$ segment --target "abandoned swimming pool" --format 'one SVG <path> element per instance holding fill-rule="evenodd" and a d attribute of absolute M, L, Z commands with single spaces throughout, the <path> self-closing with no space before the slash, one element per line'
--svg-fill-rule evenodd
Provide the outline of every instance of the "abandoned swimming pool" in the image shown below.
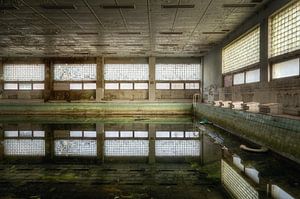
<path fill-rule="evenodd" d="M 74 117 L 24 116 L 1 117 L 0 178 L 0 197 L 24 198 L 80 198 L 84 197 L 93 198 L 226 198 L 234 197 L 239 198 L 265 198 L 269 196 L 275 198 L 300 198 L 299 183 L 300 175 L 299 166 L 269 151 L 265 153 L 250 153 L 239 149 L 240 143 L 252 147 L 257 147 L 252 144 L 212 125 L 200 125 L 199 121 L 187 116 L 137 117 L 86 118 Z"/>

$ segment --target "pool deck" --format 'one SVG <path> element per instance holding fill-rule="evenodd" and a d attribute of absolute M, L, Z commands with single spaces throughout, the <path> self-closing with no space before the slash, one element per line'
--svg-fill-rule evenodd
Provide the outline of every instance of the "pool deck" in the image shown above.
<path fill-rule="evenodd" d="M 300 141 L 300 122 L 298 119 L 294 119 L 280 116 L 275 116 L 257 113 L 246 112 L 224 108 L 203 104 L 198 104 L 195 108 L 195 112 L 198 117 L 207 119 L 217 125 L 229 132 L 243 138 L 251 141 L 259 145 L 265 146 L 275 152 L 296 162 L 300 165 L 300 149 L 299 145 Z"/>

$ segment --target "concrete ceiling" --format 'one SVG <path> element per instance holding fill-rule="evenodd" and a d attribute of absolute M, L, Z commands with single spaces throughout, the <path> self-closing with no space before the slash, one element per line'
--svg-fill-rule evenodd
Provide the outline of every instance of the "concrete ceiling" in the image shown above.
<path fill-rule="evenodd" d="M 106 56 L 201 56 L 224 38 L 228 33 L 236 28 L 243 21 L 260 8 L 265 1 L 253 4 L 253 0 L 73 0 L 48 0 L 44 1 L 32 0 L 0 0 L 0 57 L 26 56 L 43 57 L 57 57 Z M 134 6 L 134 8 L 110 8 L 116 6 Z M 163 8 L 163 5 L 171 5 L 171 8 Z M 186 8 L 174 8 L 177 4 Z M 244 7 L 236 6 L 236 4 L 249 5 Z M 227 7 L 223 4 L 235 4 Z M 56 5 L 62 6 L 57 9 Z"/>

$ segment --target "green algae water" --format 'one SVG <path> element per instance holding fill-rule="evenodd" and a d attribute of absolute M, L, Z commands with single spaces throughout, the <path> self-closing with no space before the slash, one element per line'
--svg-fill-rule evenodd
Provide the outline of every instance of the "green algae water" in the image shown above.
<path fill-rule="evenodd" d="M 270 151 L 262 154 L 256 154 L 243 151 L 239 148 L 240 144 L 246 144 L 251 147 L 257 147 L 249 143 L 211 125 L 200 125 L 191 118 L 186 116 L 142 117 L 112 117 L 106 118 L 35 116 L 0 116 L 0 198 L 7 198 L 141 198 L 184 198 L 191 199 L 206 198 L 210 199 L 227 198 L 265 198 L 271 196 L 279 198 L 299 198 L 299 169 L 297 165 L 278 156 Z"/>

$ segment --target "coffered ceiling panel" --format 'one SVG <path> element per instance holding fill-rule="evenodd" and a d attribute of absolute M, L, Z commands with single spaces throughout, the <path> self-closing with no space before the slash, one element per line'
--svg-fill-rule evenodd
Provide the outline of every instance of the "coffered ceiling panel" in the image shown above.
<path fill-rule="evenodd" d="M 2 0 L 0 4 L 0 56 L 8 57 L 21 56 L 37 56 L 41 57 L 54 56 L 66 56 L 71 57 L 76 56 L 151 56 L 201 56 L 224 38 L 228 33 L 236 28 L 239 24 L 256 11 L 267 1 L 265 0 L 260 3 L 254 3 L 250 0 L 77 0 L 73 1 L 69 0 Z M 236 6 L 227 6 L 232 4 Z"/>

